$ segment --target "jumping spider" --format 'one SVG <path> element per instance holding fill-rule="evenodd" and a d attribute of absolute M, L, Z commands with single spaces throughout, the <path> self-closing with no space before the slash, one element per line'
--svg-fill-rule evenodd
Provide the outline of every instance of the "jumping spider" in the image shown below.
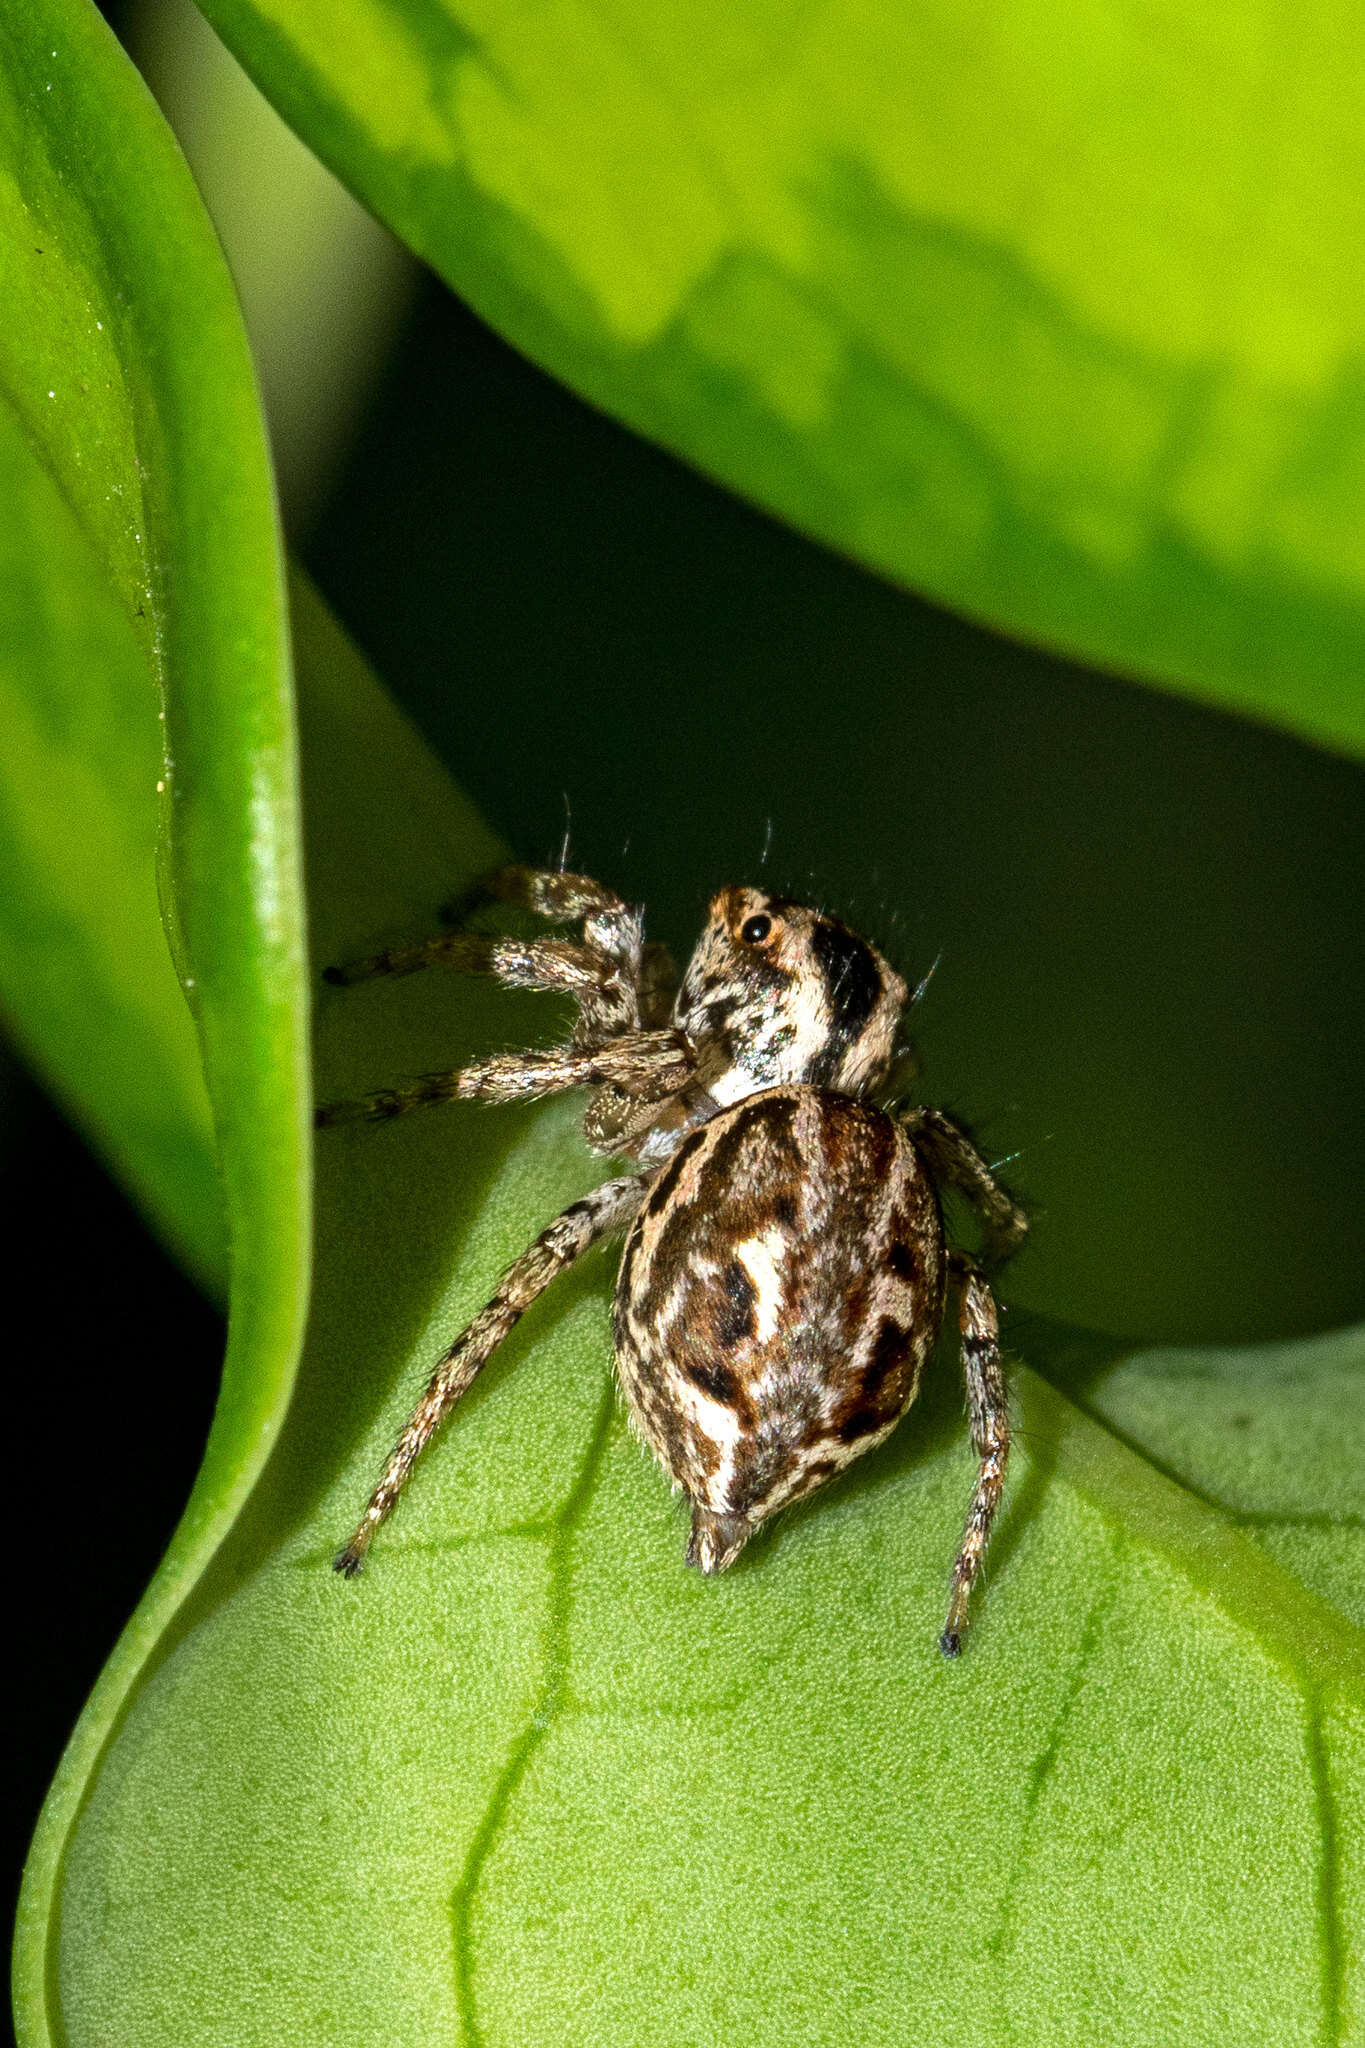
<path fill-rule="evenodd" d="M 497 1293 L 441 1358 L 335 1568 L 353 1576 L 426 1443 L 534 1298 L 601 1237 L 626 1230 L 614 1302 L 615 1359 L 635 1430 L 692 1506 L 687 1562 L 710 1574 L 730 1566 L 758 1525 L 886 1438 L 910 1404 L 940 1327 L 949 1278 L 959 1286 L 962 1359 L 978 1475 L 954 1572 L 941 1650 L 956 1656 L 1004 1479 L 1010 1436 L 995 1301 L 985 1271 L 1019 1247 L 1028 1222 L 960 1128 L 933 1108 L 885 1110 L 868 1099 L 888 1072 L 908 988 L 877 951 L 834 917 L 751 887 L 722 889 L 680 984 L 665 949 L 643 943 L 643 913 L 587 877 L 515 866 L 494 873 L 450 913 L 452 921 L 480 899 L 501 900 L 582 929 L 578 941 L 489 937 L 463 930 L 326 971 L 342 985 L 440 963 L 492 975 L 509 986 L 569 993 L 579 1009 L 568 1045 L 506 1054 L 317 1112 L 318 1125 L 389 1117 L 448 1099 L 523 1100 L 577 1087 L 592 1089 L 582 1123 L 589 1146 L 632 1167 L 564 1211 L 511 1267 Z M 983 1262 L 945 1247 L 938 1188 L 946 1183 L 965 1195 L 982 1220 Z"/>

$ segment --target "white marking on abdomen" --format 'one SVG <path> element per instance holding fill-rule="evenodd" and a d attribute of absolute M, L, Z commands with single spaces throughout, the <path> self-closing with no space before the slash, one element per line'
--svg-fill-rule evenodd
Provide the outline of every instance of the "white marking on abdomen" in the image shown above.
<path fill-rule="evenodd" d="M 744 1267 L 755 1290 L 756 1337 L 760 1343 L 768 1343 L 776 1333 L 780 1324 L 784 1294 L 782 1278 L 782 1269 L 791 1246 L 791 1240 L 779 1230 L 774 1230 L 742 1241 L 734 1247 L 734 1256 Z"/>

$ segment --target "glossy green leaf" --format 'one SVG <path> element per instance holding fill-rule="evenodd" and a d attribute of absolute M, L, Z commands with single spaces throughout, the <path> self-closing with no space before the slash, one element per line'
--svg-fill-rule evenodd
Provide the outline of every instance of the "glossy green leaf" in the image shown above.
<path fill-rule="evenodd" d="M 738 9 L 704 0 L 531 8 L 464 0 L 206 0 L 206 13 L 291 123 L 369 204 L 515 344 L 603 408 L 827 543 L 981 620 L 1358 751 L 1365 745 L 1365 490 L 1360 99 L 1365 85 L 1365 27 L 1322 3 L 1292 15 L 1257 0 L 1192 29 L 1182 10 L 1006 1 L 983 18 L 851 0 Z"/>
<path fill-rule="evenodd" d="M 200 1272 L 222 1270 L 221 1212 L 206 1162 L 204 1098 L 192 1075 L 181 991 L 191 1000 L 214 1119 L 222 1203 L 232 1247 L 231 1338 L 222 1395 L 204 1465 L 167 1558 L 106 1671 L 69 1748 L 33 1848 L 20 1918 L 20 1998 L 30 2028 L 45 2029 L 44 1947 L 67 1829 L 138 1672 L 235 1514 L 268 1448 L 295 1361 L 307 1285 L 306 1018 L 285 608 L 271 484 L 254 383 L 230 281 L 183 161 L 138 77 L 86 0 L 33 0 L 0 22 L 0 424 L 7 532 L 0 548 L 0 678 L 7 717 L 2 792 L 6 883 L 0 925 L 5 1002 L 36 1058 Z M 164 895 L 173 917 L 178 988 L 157 927 L 151 861 L 159 784 Z"/>
<path fill-rule="evenodd" d="M 1018 1326 L 1014 1347 L 1057 1382 L 1017 1369 L 1017 1477 L 968 1654 L 945 1664 L 934 1641 L 971 1472 L 950 1348 L 920 1409 L 882 1452 L 757 1541 L 733 1573 L 709 1583 L 682 1569 L 685 1514 L 625 1428 L 609 1370 L 609 1259 L 598 1255 L 535 1310 L 463 1405 L 356 1583 L 328 1566 L 433 1355 L 538 1227 L 595 1176 L 564 1103 L 528 1113 L 464 1105 L 318 1140 L 318 1273 L 307 1347 L 283 1433 L 249 1504 L 130 1699 L 67 1838 L 45 1976 L 63 2042 L 494 2044 L 895 2043 L 1320 2044 L 1361 2038 L 1365 1865 L 1365 1645 L 1350 1561 L 1362 1514 L 1362 1426 L 1348 1390 L 1365 1361 L 1361 1334 L 1260 1353 L 1130 1355 L 1036 1321 Z M 494 844 L 304 591 L 297 619 L 311 919 L 322 961 L 425 930 L 442 895 L 496 853 Z M 322 994 L 317 1019 L 320 1087 L 338 1094 L 553 1028 L 544 1003 L 437 974 Z"/>
<path fill-rule="evenodd" d="M 154 676 L 135 630 L 60 488 L 33 451 L 8 407 L 0 412 L 0 681 L 5 739 L 0 754 L 0 983 L 8 1025 L 47 1080 L 190 1269 L 217 1295 L 226 1290 L 225 1246 L 209 1109 L 191 1015 L 173 969 L 158 909 L 155 864 L 158 782 L 164 779 Z"/>

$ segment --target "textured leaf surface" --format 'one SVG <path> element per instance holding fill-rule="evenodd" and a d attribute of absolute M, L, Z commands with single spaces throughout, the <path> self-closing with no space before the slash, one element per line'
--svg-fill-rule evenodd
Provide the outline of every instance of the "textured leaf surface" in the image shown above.
<path fill-rule="evenodd" d="M 306 1287 L 306 1031 L 285 616 L 271 486 L 252 375 L 228 276 L 181 157 L 136 75 L 85 0 L 35 0 L 0 21 L 0 293 L 11 310 L 0 332 L 0 455 L 7 517 L 0 552 L 0 679 L 7 719 L 0 799 L 8 871 L 0 927 L 5 1000 L 36 1057 L 202 1274 L 222 1272 L 222 1212 L 206 1158 L 205 1100 L 191 1068 L 181 988 L 193 1004 L 216 1127 L 222 1200 L 233 1248 L 232 1339 L 215 1427 L 189 1508 L 155 1583 L 129 1627 L 72 1741 L 34 1844 L 20 1918 L 20 2003 L 31 2031 L 46 2028 L 45 1939 L 66 1829 L 130 1683 L 237 1508 L 267 1447 L 294 1361 Z M 157 926 L 152 863 L 159 781 L 168 900 L 180 906 L 174 979 Z"/>
<path fill-rule="evenodd" d="M 1362 1427 L 1341 1392 L 1365 1360 L 1359 1334 L 1269 1353 L 1124 1356 L 1041 1323 L 1022 1322 L 1014 1341 L 1065 1393 L 1020 1370 L 1018 1474 L 970 1653 L 948 1666 L 934 1644 L 971 1471 L 950 1352 L 922 1409 L 881 1454 L 781 1524 L 715 1584 L 683 1571 L 684 1513 L 624 1428 L 608 1368 L 609 1257 L 597 1257 L 531 1314 L 434 1449 L 362 1580 L 343 1583 L 327 1567 L 433 1354 L 541 1223 L 594 1177 L 563 1106 L 526 1114 L 463 1106 L 319 1140 L 319 1251 L 314 1312 L 295 1399 L 265 1477 L 131 1702 L 69 1841 L 51 1962 L 67 2042 L 556 2043 L 1035 2042 L 1319 2044 L 1360 2039 L 1365 1643 L 1342 1559 L 1361 1511 Z M 305 595 L 298 623 L 311 910 L 321 960 L 425 930 L 444 891 L 496 853 L 493 844 Z M 551 1028 L 550 1005 L 433 976 L 324 994 L 317 1017 L 321 1092 L 345 1092 Z"/>
<path fill-rule="evenodd" d="M 512 7 L 495 0 L 207 0 L 206 10 L 257 81 L 329 164 L 505 335 L 604 408 L 840 550 L 1007 630 L 1263 715 L 1357 753 L 1365 743 L 1365 544 L 1361 129 L 1365 27 L 1325 3 L 1294 14 L 1255 0 L 1192 33 L 1181 9 L 1009 1 L 979 21 L 924 4 L 893 8 L 852 0 L 735 9 L 704 0 Z"/>

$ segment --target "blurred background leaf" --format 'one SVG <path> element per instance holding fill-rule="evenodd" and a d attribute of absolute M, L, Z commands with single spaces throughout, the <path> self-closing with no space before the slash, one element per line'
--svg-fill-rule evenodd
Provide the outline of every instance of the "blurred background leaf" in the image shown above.
<path fill-rule="evenodd" d="M 391 350 L 417 286 L 418 269 L 410 254 L 365 211 L 276 116 L 189 0 L 147 0 L 126 16 L 129 47 L 186 152 L 232 269 L 248 330 L 270 430 L 273 460 L 286 524 L 295 536 L 306 529 L 326 501 L 372 385 Z"/>
<path fill-rule="evenodd" d="M 1041 0 L 1009 0 L 981 22 L 929 5 L 892 9 L 860 0 L 736 11 L 714 0 L 516 9 L 470 0 L 377 7 L 358 0 L 208 0 L 205 12 L 288 121 L 374 210 L 515 345 L 609 412 L 803 530 L 913 588 L 1027 639 L 1268 717 L 1345 750 L 1365 747 L 1365 546 L 1359 480 L 1365 449 L 1365 294 L 1356 257 L 1365 210 L 1365 146 L 1354 114 L 1365 82 L 1365 26 L 1325 4 L 1294 15 L 1257 0 L 1192 34 L 1182 10 L 1117 1 L 1060 15 Z"/>

